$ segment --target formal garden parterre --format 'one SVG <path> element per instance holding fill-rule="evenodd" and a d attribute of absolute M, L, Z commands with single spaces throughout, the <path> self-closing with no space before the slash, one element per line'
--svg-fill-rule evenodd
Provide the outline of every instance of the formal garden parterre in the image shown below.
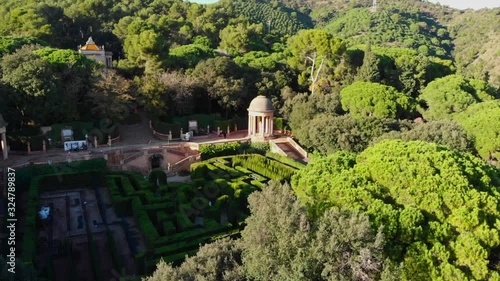
<path fill-rule="evenodd" d="M 136 172 L 122 171 L 106 171 L 104 160 L 94 160 L 48 166 L 30 167 L 21 172 L 27 178 L 33 177 L 30 183 L 26 179 L 24 184 L 29 186 L 23 242 L 23 262 L 32 264 L 50 280 L 65 278 L 69 280 L 109 280 L 111 271 L 126 268 L 126 275 L 144 275 L 153 273 L 160 258 L 178 265 L 187 256 L 194 255 L 201 245 L 225 237 L 237 237 L 244 226 L 244 220 L 249 214 L 247 199 L 249 194 L 263 187 L 270 180 L 283 182 L 289 180 L 302 164 L 281 156 L 267 152 L 264 146 L 229 144 L 204 149 L 205 161 L 191 164 L 191 183 L 167 183 L 166 174 L 160 169 L 153 169 L 147 178 Z M 53 214 L 52 225 L 40 220 L 37 213 L 48 194 L 62 193 L 66 195 L 68 201 L 65 219 L 68 229 L 77 224 L 85 231 L 71 236 L 71 231 L 66 232 L 67 236 L 54 242 L 51 238 L 40 239 L 43 231 L 57 228 L 57 213 Z M 83 272 L 78 264 L 88 263 L 91 270 L 88 277 L 71 274 L 65 277 L 54 276 L 64 274 L 54 269 L 55 264 L 75 268 L 76 272 Z M 235 154 L 241 151 L 258 152 L 262 154 L 242 154 L 231 156 L 209 157 L 215 155 Z M 79 204 L 69 195 L 80 193 Z M 79 222 L 68 222 L 78 218 Z"/>

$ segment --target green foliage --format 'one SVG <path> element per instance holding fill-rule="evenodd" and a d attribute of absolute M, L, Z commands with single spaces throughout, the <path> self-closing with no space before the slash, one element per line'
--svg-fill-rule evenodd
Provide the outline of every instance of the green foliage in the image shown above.
<path fill-rule="evenodd" d="M 281 35 L 286 35 L 293 34 L 302 29 L 306 29 L 313 26 L 311 19 L 306 15 L 281 6 L 276 7 L 270 3 L 265 1 L 234 1 L 232 2 L 234 10 L 238 16 L 242 15 L 248 18 L 251 22 L 258 23 L 264 23 L 266 31 L 269 32 Z M 293 15 L 294 11 L 296 16 Z"/>
<path fill-rule="evenodd" d="M 312 163 L 297 173 L 292 182 L 294 189 L 303 201 L 313 208 L 314 212 L 319 213 L 331 206 L 363 211 L 370 216 L 370 220 L 374 227 L 382 226 L 387 243 L 385 250 L 393 260 L 404 260 L 403 269 L 404 279 L 410 279 L 416 276 L 423 280 L 446 278 L 452 270 L 454 275 L 464 278 L 485 279 L 495 275 L 493 267 L 487 267 L 490 261 L 499 262 L 492 254 L 500 244 L 498 224 L 494 223 L 500 215 L 498 204 L 500 180 L 497 171 L 470 154 L 451 151 L 442 146 L 421 142 L 385 141 L 367 149 L 356 157 L 356 164 L 340 167 L 340 172 L 324 172 L 326 168 L 334 171 L 338 170 L 340 155 L 314 159 Z"/>
<path fill-rule="evenodd" d="M 37 37 L 27 36 L 0 36 L 0 58 L 7 54 L 11 53 L 25 45 L 39 44 L 44 46 L 48 44 L 47 43 L 36 38 Z"/>
<path fill-rule="evenodd" d="M 398 92 L 395 88 L 375 83 L 365 82 L 355 82 L 341 91 L 340 96 L 343 109 L 349 112 L 352 117 L 360 117 L 373 116 L 377 118 L 402 118 L 409 115 L 412 111 L 414 107 L 414 101 L 409 97 Z"/>
<path fill-rule="evenodd" d="M 188 44 L 190 45 L 185 45 L 173 48 L 170 49 L 169 54 L 169 64 L 175 67 L 184 68 L 194 68 L 201 60 L 209 58 L 214 57 L 214 51 L 208 47 L 198 44 Z"/>
<path fill-rule="evenodd" d="M 449 36 L 445 33 L 437 33 L 439 26 L 435 19 L 427 16 L 418 10 L 412 11 L 407 8 L 400 9 L 390 4 L 373 14 L 368 8 L 355 8 L 345 12 L 341 12 L 338 16 L 325 26 L 325 29 L 335 35 L 346 39 L 351 45 L 360 44 L 364 44 L 369 41 L 373 44 L 380 45 L 385 45 L 393 47 L 403 47 L 422 50 L 434 56 L 445 57 L 450 55 L 451 46 L 442 43 L 443 40 L 450 40 Z"/>
<path fill-rule="evenodd" d="M 382 249 L 385 242 L 380 231 L 376 234 L 372 231 L 367 216 L 357 213 L 334 210 L 325 213 L 322 217 L 315 221 L 311 221 L 302 205 L 295 197 L 288 184 L 282 185 L 272 183 L 261 192 L 256 192 L 249 196 L 250 209 L 252 214 L 247 220 L 247 225 L 242 234 L 243 262 L 248 278 L 254 280 L 358 280 L 355 276 L 366 276 L 370 279 L 375 279 L 382 269 Z"/>
<path fill-rule="evenodd" d="M 465 152 L 475 153 L 474 144 L 472 137 L 468 135 L 466 131 L 457 123 L 453 121 L 434 121 L 418 125 L 411 130 L 399 132 L 392 131 L 381 136 L 373 141 L 377 142 L 384 139 L 400 139 L 406 141 L 422 141 L 434 143 L 447 146 L 451 149 L 454 150 Z"/>
<path fill-rule="evenodd" d="M 201 146 L 199 152 L 200 150 L 202 160 L 206 160 L 214 157 L 232 155 L 246 153 L 254 153 L 265 154 L 269 149 L 269 143 L 255 143 L 233 142 L 221 144 L 210 144 Z"/>
<path fill-rule="evenodd" d="M 236 241 L 226 238 L 202 246 L 196 255 L 187 259 L 180 267 L 173 267 L 172 264 L 167 263 L 162 260 L 157 264 L 157 268 L 153 275 L 143 280 L 146 281 L 166 281 L 189 280 L 200 280 L 241 281 L 245 280 L 243 271 L 241 258 L 242 250 L 240 244 Z"/>
<path fill-rule="evenodd" d="M 461 125 L 474 140 L 474 146 L 481 157 L 491 160 L 500 158 L 500 126 L 498 117 L 500 112 L 500 101 L 497 100 L 491 101 L 474 104 L 461 113 L 455 115 L 454 120 Z"/>
<path fill-rule="evenodd" d="M 149 175 L 149 182 L 153 184 L 153 185 L 157 185 L 159 182 L 159 185 L 162 185 L 167 184 L 167 177 L 165 173 L 162 169 L 158 168 L 152 169 Z"/>
<path fill-rule="evenodd" d="M 294 173 L 295 173 L 296 169 L 273 160 L 269 159 L 261 155 L 254 154 L 250 155 L 239 155 L 232 158 L 232 167 L 240 166 L 244 168 L 255 172 L 261 175 L 269 178 L 276 181 L 288 181 Z"/>
<path fill-rule="evenodd" d="M 399 130 L 405 126 L 404 122 L 388 119 L 379 119 L 372 117 L 353 118 L 349 115 L 334 116 L 322 114 L 315 117 L 310 122 L 306 122 L 297 129 L 293 124 L 294 134 L 303 146 L 316 150 L 323 154 L 329 154 L 339 150 L 344 150 L 354 152 L 359 152 L 365 149 L 372 140 L 392 130 Z"/>
<path fill-rule="evenodd" d="M 424 104 L 423 108 L 421 112 L 424 118 L 428 120 L 435 120 L 450 119 L 453 114 L 464 111 L 468 107 L 473 104 L 482 101 L 494 99 L 494 95 L 493 90 L 487 90 L 484 83 L 479 83 L 473 80 L 466 79 L 462 76 L 456 75 L 450 75 L 443 78 L 439 78 L 428 84 L 419 97 Z"/>

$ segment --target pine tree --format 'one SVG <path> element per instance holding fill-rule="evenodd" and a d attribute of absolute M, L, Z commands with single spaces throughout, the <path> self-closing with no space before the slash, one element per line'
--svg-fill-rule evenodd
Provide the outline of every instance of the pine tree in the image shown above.
<path fill-rule="evenodd" d="M 355 79 L 355 81 L 370 82 L 380 82 L 380 75 L 378 66 L 380 61 L 377 56 L 373 53 L 371 49 L 371 44 L 369 40 L 365 49 L 363 61 L 363 65 L 359 69 Z"/>

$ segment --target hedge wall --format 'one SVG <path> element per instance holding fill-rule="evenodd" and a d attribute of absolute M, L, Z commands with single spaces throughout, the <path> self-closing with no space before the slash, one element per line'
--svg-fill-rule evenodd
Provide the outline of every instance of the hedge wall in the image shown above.
<path fill-rule="evenodd" d="M 223 156 L 235 155 L 240 154 L 250 154 L 255 153 L 264 155 L 265 153 L 269 151 L 269 144 L 267 143 L 233 142 L 228 143 L 220 144 L 212 144 L 204 145 L 200 146 L 201 159 L 205 160 L 216 157 Z"/>
<path fill-rule="evenodd" d="M 281 163 L 257 154 L 253 154 L 251 155 L 240 155 L 233 157 L 233 167 L 240 166 L 272 179 L 276 181 L 289 181 L 291 177 L 295 172 L 296 170 L 289 166 L 285 165 Z"/>

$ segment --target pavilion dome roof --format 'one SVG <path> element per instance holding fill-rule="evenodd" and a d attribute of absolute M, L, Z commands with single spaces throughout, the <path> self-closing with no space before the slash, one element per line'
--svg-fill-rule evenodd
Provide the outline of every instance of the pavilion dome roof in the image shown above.
<path fill-rule="evenodd" d="M 101 49 L 100 47 L 96 45 L 92 38 L 90 36 L 85 45 L 80 48 L 81 50 L 85 50 L 100 51 Z"/>
<path fill-rule="evenodd" d="M 274 108 L 270 99 L 265 96 L 261 95 L 259 95 L 251 101 L 248 111 L 265 112 L 274 110 Z"/>

